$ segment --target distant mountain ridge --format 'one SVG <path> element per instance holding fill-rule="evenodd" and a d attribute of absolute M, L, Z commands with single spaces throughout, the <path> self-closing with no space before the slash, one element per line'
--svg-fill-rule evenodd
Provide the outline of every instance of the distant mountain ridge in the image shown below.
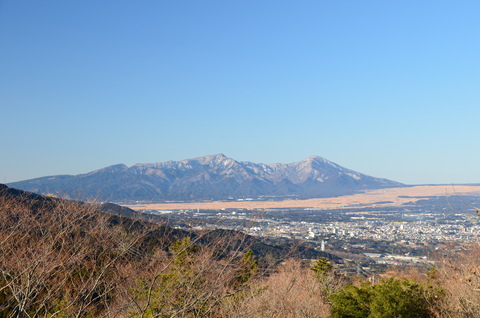
<path fill-rule="evenodd" d="M 341 166 L 318 156 L 313 156 L 299 162 L 284 164 L 279 163 L 267 164 L 237 161 L 222 154 L 212 155 L 179 161 L 171 161 L 158 163 L 136 164 L 130 167 L 123 164 L 114 165 L 87 173 L 73 176 L 69 175 L 50 176 L 10 183 L 9 186 L 32 192 L 81 199 L 123 202 L 132 201 L 180 201 L 215 200 L 268 197 L 283 198 L 291 197 L 302 198 L 325 197 L 349 194 L 362 190 L 404 186 L 400 183 L 385 179 L 368 176 Z"/>

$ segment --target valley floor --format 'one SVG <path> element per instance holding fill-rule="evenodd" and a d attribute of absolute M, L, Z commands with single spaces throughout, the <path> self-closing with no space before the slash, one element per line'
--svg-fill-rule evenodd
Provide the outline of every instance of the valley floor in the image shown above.
<path fill-rule="evenodd" d="M 167 203 L 153 203 L 149 204 L 143 203 L 124 205 L 135 210 L 172 210 L 195 209 L 209 210 L 232 209 L 261 209 L 284 208 L 312 208 L 335 209 L 346 209 L 354 207 L 369 206 L 399 206 L 406 203 L 419 201 L 426 197 L 443 196 L 480 196 L 480 186 L 460 185 L 451 186 L 439 185 L 432 186 L 418 186 L 394 188 L 390 188 L 375 190 L 368 190 L 362 193 L 330 198 L 321 198 L 302 200 L 266 201 L 260 201 L 249 199 L 226 201 L 194 202 L 184 203 L 185 202 Z"/>

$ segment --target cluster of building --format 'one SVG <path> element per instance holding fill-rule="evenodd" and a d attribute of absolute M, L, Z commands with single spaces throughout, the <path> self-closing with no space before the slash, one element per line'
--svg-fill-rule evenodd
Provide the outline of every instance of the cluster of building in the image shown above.
<path fill-rule="evenodd" d="M 252 235 L 274 238 L 291 238 L 310 242 L 317 245 L 320 250 L 344 250 L 351 253 L 362 254 L 380 264 L 390 264 L 420 262 L 429 262 L 427 254 L 443 245 L 456 242 L 461 244 L 477 241 L 480 230 L 480 219 L 476 214 L 464 213 L 446 213 L 444 209 L 439 211 L 419 210 L 413 211 L 406 209 L 395 212 L 374 210 L 368 211 L 364 210 L 358 211 L 319 211 L 313 212 L 291 211 L 271 211 L 229 210 L 202 211 L 198 210 L 166 211 L 143 211 L 151 214 L 168 216 L 170 220 L 176 220 L 179 227 L 186 227 L 196 229 L 214 229 L 219 228 L 240 230 Z"/>
<path fill-rule="evenodd" d="M 250 228 L 246 227 L 242 228 L 243 231 L 253 235 L 274 236 L 293 237 L 299 239 L 321 239 L 325 237 L 330 237 L 364 239 L 391 241 L 427 242 L 428 243 L 436 242 L 459 241 L 476 241 L 480 232 L 480 224 L 476 221 L 474 225 L 461 214 L 458 220 L 451 222 L 444 222 L 440 223 L 428 221 L 417 221 L 409 222 L 403 221 L 373 220 L 357 219 L 354 221 L 345 221 L 322 224 L 300 221 L 301 222 L 293 221 L 287 223 L 275 220 L 264 220 L 260 226 L 258 225 Z"/>

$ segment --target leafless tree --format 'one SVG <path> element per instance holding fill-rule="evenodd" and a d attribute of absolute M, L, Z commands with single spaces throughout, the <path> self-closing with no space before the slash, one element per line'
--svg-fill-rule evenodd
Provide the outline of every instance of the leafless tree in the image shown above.
<path fill-rule="evenodd" d="M 4 317 L 23 317 L 58 316 L 81 317 L 91 313 L 101 313 L 107 311 L 117 285 L 121 283 L 118 270 L 127 260 L 129 254 L 145 234 L 137 231 L 134 235 L 127 227 L 112 224 L 110 216 L 99 213 L 92 206 L 79 203 L 59 200 L 49 200 L 41 201 L 2 195 L 0 199 L 0 281 L 0 309 Z"/>

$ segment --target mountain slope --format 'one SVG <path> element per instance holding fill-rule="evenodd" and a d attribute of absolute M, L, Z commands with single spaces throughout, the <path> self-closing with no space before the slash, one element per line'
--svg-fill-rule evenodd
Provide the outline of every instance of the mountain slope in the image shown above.
<path fill-rule="evenodd" d="M 282 239 L 269 244 L 262 238 L 249 235 L 233 230 L 218 229 L 211 231 L 188 231 L 174 228 L 165 223 L 165 219 L 142 213 L 111 203 L 93 204 L 40 195 L 13 188 L 0 183 L 0 215 L 6 218 L 19 217 L 17 212 L 22 211 L 22 216 L 36 215 L 52 221 L 63 230 L 69 226 L 60 224 L 54 215 L 58 212 L 67 218 L 80 219 L 89 230 L 95 227 L 101 218 L 105 218 L 108 227 L 120 226 L 131 235 L 144 231 L 145 236 L 137 250 L 136 256 L 150 254 L 149 249 L 157 248 L 162 246 L 165 248 L 171 243 L 189 236 L 197 245 L 209 246 L 216 245 L 220 253 L 224 253 L 228 250 L 234 251 L 252 249 L 261 261 L 267 257 L 282 260 L 293 255 L 302 258 L 310 258 L 327 257 L 331 259 L 338 259 L 338 257 L 312 248 L 307 244 L 300 244 L 296 240 Z M 36 219 L 30 226 L 45 226 L 44 222 L 40 222 Z M 15 231 L 14 227 L 0 227 L 0 232 L 6 229 Z M 167 242 L 160 244 L 163 240 Z M 71 222 L 70 226 L 75 222 Z"/>
<path fill-rule="evenodd" d="M 266 164 L 237 161 L 220 154 L 180 161 L 170 161 L 161 163 L 139 164 L 129 167 L 122 164 L 108 167 L 88 173 L 74 176 L 66 175 L 45 177 L 12 183 L 9 186 L 32 192 L 81 199 L 93 199 L 105 201 L 121 201 L 212 200 L 269 197 L 296 197 L 300 198 L 323 197 L 348 194 L 361 190 L 401 186 L 401 184 L 390 180 L 371 177 L 340 166 L 321 157 L 314 156 L 299 162 L 284 164 Z"/>

